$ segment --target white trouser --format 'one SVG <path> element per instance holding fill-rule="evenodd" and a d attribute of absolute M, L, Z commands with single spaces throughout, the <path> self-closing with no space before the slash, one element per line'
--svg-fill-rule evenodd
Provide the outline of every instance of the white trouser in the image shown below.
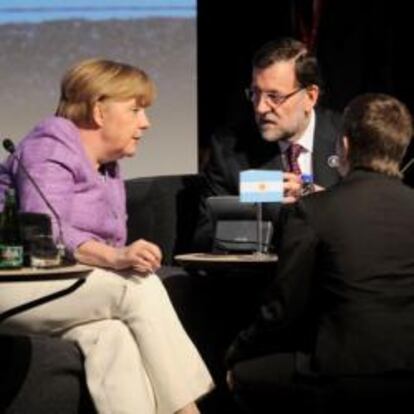
<path fill-rule="evenodd" d="M 76 341 L 83 352 L 87 384 L 98 413 L 129 413 L 133 412 L 156 413 L 155 399 L 152 388 L 142 362 L 140 353 L 133 336 L 127 326 L 119 320 L 113 319 L 83 324 L 69 330 L 62 336 L 66 339 Z M 119 401 L 124 401 L 128 404 L 119 404 Z"/>
<path fill-rule="evenodd" d="M 92 398 L 99 413 L 106 414 L 171 414 L 209 391 L 214 384 L 200 356 L 183 329 L 159 278 L 153 274 L 144 278 L 135 275 L 131 272 L 119 274 L 96 268 L 77 290 L 57 299 L 11 317 L 0 325 L 0 330 L 61 336 L 76 341 L 84 352 L 87 381 Z M 0 285 L 0 312 L 72 285 L 74 280 L 54 280 L 50 281 L 7 282 Z"/>

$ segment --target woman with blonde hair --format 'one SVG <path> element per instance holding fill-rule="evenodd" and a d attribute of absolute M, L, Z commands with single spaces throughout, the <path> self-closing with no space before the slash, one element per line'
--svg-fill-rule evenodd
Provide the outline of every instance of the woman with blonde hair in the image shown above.
<path fill-rule="evenodd" d="M 70 294 L 14 316 L 2 324 L 1 329 L 58 336 L 76 341 L 84 352 L 87 383 L 98 413 L 172 414 L 199 413 L 195 401 L 213 387 L 212 380 L 199 354 L 182 327 L 160 280 L 154 272 L 160 267 L 162 256 L 158 246 L 142 239 L 126 245 L 126 209 L 124 184 L 120 175 L 118 160 L 135 155 L 137 144 L 150 125 L 145 111 L 155 97 L 155 85 L 144 71 L 126 64 L 100 59 L 79 62 L 67 72 L 62 81 L 60 101 L 55 115 L 40 122 L 17 146 L 16 155 L 35 179 L 57 213 L 60 223 L 52 218 L 55 238 L 62 238 L 67 253 L 80 262 L 95 267 L 83 284 Z M 69 280 L 3 283 L 1 291 L 0 310 L 50 293 L 73 283 Z M 22 211 L 50 213 L 49 209 L 17 164 L 16 157 L 9 157 L 5 166 L 17 187 Z"/>

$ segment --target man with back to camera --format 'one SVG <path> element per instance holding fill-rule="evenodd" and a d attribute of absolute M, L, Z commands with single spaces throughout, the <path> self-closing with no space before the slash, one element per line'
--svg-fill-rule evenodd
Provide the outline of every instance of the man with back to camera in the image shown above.
<path fill-rule="evenodd" d="M 320 93 L 321 83 L 316 58 L 308 53 L 304 44 L 291 38 L 282 38 L 267 43 L 258 50 L 253 59 L 253 67 L 251 85 L 246 91 L 247 97 L 253 105 L 254 119 L 248 119 L 242 124 L 232 126 L 222 129 L 213 136 L 211 144 L 211 156 L 203 174 L 205 179 L 195 240 L 197 247 L 203 250 L 211 249 L 213 227 L 211 217 L 206 205 L 206 200 L 209 196 L 228 195 L 237 195 L 239 191 L 239 172 L 248 169 L 284 170 L 284 193 L 286 202 L 295 201 L 300 196 L 302 187 L 301 174 L 312 175 L 317 190 L 330 186 L 338 181 L 339 175 L 335 168 L 336 160 L 336 144 L 341 135 L 341 122 L 339 116 L 329 111 L 315 108 Z M 270 214 L 274 222 L 277 216 L 278 208 L 273 204 Z"/>
<path fill-rule="evenodd" d="M 347 175 L 342 181 L 326 191 L 310 195 L 289 206 L 283 207 L 281 217 L 283 231 L 279 253 L 278 274 L 269 290 L 268 300 L 261 306 L 255 321 L 238 335 L 227 353 L 227 364 L 232 373 L 229 378 L 232 387 L 247 406 L 256 410 L 263 404 L 276 403 L 280 412 L 294 412 L 308 403 L 312 386 L 335 384 L 340 377 L 359 385 L 363 379 L 375 396 L 360 392 L 365 401 L 389 403 L 395 408 L 407 396 L 412 407 L 412 393 L 393 397 L 386 393 L 382 394 L 376 386 L 383 387 L 395 373 L 401 378 L 414 373 L 414 191 L 401 183 L 400 163 L 412 136 L 412 119 L 406 107 L 393 97 L 381 94 L 365 94 L 354 99 L 345 110 L 343 148 L 340 171 Z"/>

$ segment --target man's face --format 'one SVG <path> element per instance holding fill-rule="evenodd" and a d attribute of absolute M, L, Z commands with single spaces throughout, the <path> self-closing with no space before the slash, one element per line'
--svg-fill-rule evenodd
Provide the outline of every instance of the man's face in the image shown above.
<path fill-rule="evenodd" d="M 319 91 L 318 86 L 312 86 L 305 88 L 300 88 L 296 80 L 293 61 L 278 62 L 264 69 L 253 69 L 251 89 L 251 97 L 255 115 L 256 122 L 263 138 L 267 141 L 276 141 L 282 139 L 289 139 L 294 140 L 300 137 L 307 125 L 311 111 L 316 103 Z"/>

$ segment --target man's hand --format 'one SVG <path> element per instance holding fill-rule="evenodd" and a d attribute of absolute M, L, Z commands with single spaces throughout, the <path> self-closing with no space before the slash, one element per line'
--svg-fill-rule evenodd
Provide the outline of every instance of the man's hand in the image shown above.
<path fill-rule="evenodd" d="M 319 185 L 315 184 L 314 185 L 314 190 L 315 192 L 324 191 L 325 189 L 325 188 Z"/>
<path fill-rule="evenodd" d="M 301 195 L 302 185 L 302 181 L 300 175 L 288 172 L 283 172 L 283 184 L 284 194 L 283 203 L 291 203 L 295 202 L 299 199 Z"/>
<path fill-rule="evenodd" d="M 304 193 L 304 189 L 303 182 L 301 176 L 290 172 L 283 173 L 283 178 L 284 182 L 283 183 L 284 194 L 283 203 L 292 203 L 297 201 Z M 316 184 L 313 184 L 313 188 L 311 192 L 320 191 L 325 190 L 325 188 L 320 186 Z"/>

